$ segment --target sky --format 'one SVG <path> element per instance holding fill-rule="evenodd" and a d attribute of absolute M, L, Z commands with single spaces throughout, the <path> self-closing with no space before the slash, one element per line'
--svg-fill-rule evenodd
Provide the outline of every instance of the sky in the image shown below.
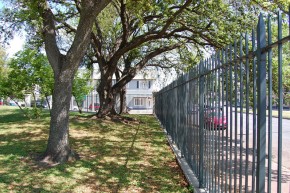
<path fill-rule="evenodd" d="M 12 57 L 16 52 L 20 51 L 23 47 L 25 39 L 24 38 L 19 36 L 20 35 L 16 35 L 13 39 L 9 41 L 9 46 L 6 47 L 6 52 L 8 55 L 8 57 Z M 4 5 L 3 4 L 3 0 L 0 0 L 0 9 L 2 9 Z"/>
<path fill-rule="evenodd" d="M 24 45 L 24 38 L 17 35 L 18 36 L 16 36 L 8 43 L 11 45 L 7 46 L 6 53 L 7 53 L 9 58 L 13 56 L 14 54 L 22 49 Z"/>

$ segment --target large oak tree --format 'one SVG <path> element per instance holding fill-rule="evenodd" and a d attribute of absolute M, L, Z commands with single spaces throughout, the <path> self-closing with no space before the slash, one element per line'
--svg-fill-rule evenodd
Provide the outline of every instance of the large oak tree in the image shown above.
<path fill-rule="evenodd" d="M 98 63 L 101 77 L 97 90 L 99 94 L 101 107 L 98 112 L 98 116 L 102 117 L 114 112 L 114 108 L 116 95 L 123 91 L 126 84 L 134 78 L 137 73 L 149 66 L 165 68 L 180 66 L 182 56 L 185 51 L 188 58 L 193 58 L 192 62 L 196 62 L 203 54 L 202 50 L 206 47 L 219 48 L 229 43 L 233 37 L 240 34 L 240 29 L 251 26 L 252 16 L 251 6 L 246 1 L 242 1 L 238 4 L 234 2 L 215 1 L 171 0 L 155 1 L 157 0 L 139 1 L 116 0 L 110 5 L 99 16 L 95 22 L 95 27 L 92 32 L 91 61 Z M 116 25 L 107 26 L 108 20 L 110 20 Z M 115 75 L 117 81 L 113 85 L 112 81 L 113 75 Z"/>
<path fill-rule="evenodd" d="M 95 21 L 96 17 L 111 0 L 83 0 L 81 1 L 75 1 L 80 9 L 80 15 L 75 35 L 73 41 L 66 54 L 62 54 L 57 44 L 57 36 L 55 24 L 57 22 L 53 13 L 47 1 L 38 1 L 38 7 L 39 15 L 43 20 L 43 36 L 45 44 L 45 48 L 48 59 L 54 71 L 54 83 L 53 102 L 51 114 L 50 130 L 47 148 L 43 157 L 45 161 L 47 160 L 58 163 L 67 161 L 71 156 L 76 157 L 69 145 L 69 107 L 72 94 L 72 85 L 75 74 L 90 42 L 91 33 L 94 21 Z"/>
<path fill-rule="evenodd" d="M 98 63 L 101 77 L 97 90 L 100 96 L 100 102 L 101 106 L 98 113 L 99 118 L 111 113 L 115 113 L 114 107 L 117 94 L 124 93 L 124 86 L 134 78 L 137 73 L 146 68 L 151 66 L 159 68 L 180 68 L 185 71 L 188 66 L 196 64 L 200 58 L 204 56 L 204 50 L 213 50 L 221 48 L 230 43 L 248 29 L 252 28 L 258 14 L 262 9 L 271 10 L 285 6 L 282 2 L 270 2 L 261 0 L 251 1 L 244 0 L 236 1 L 224 1 L 220 0 L 212 1 L 174 0 L 149 0 L 145 1 L 123 0 L 116 0 L 101 13 L 95 22 L 95 27 L 92 32 L 91 61 Z M 117 81 L 113 84 L 113 74 Z M 115 23 L 109 27 L 107 23 Z M 186 66 L 182 66 L 185 62 Z"/>
<path fill-rule="evenodd" d="M 51 113 L 50 129 L 47 147 L 42 157 L 42 161 L 56 163 L 61 163 L 65 162 L 70 158 L 74 158 L 78 155 L 71 149 L 69 142 L 69 109 L 72 92 L 72 87 L 74 76 L 85 54 L 91 39 L 91 34 L 94 22 L 98 14 L 109 4 L 111 0 L 88 0 L 54 1 L 53 0 L 27 1 L 17 0 L 19 1 L 12 1 L 13 7 L 8 6 L 4 12 L 4 16 L 1 21 L 1 29 L 7 31 L 8 27 L 11 33 L 6 33 L 7 36 L 13 33 L 13 28 L 17 29 L 20 26 L 27 26 L 26 31 L 28 35 L 35 35 L 34 42 L 38 39 L 40 43 L 44 42 L 46 54 L 54 73 L 54 78 L 53 101 Z M 64 37 L 59 24 L 73 22 L 76 27 L 75 33 L 70 38 L 71 41 L 67 43 L 61 41 L 66 40 L 67 36 Z M 78 15 L 69 15 L 67 11 L 78 9 Z"/>

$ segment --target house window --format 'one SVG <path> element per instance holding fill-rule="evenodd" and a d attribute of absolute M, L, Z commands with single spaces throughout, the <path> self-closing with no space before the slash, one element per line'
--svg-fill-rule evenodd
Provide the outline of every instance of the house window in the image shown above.
<path fill-rule="evenodd" d="M 134 106 L 145 106 L 145 99 L 147 98 L 139 97 L 138 98 L 134 98 Z"/>
<path fill-rule="evenodd" d="M 139 81 L 137 81 L 137 88 L 139 88 Z"/>
<path fill-rule="evenodd" d="M 148 87 L 150 90 L 151 86 L 151 81 L 149 81 L 148 83 Z"/>
<path fill-rule="evenodd" d="M 146 82 L 144 80 L 142 83 L 142 88 L 145 89 L 146 87 Z"/>

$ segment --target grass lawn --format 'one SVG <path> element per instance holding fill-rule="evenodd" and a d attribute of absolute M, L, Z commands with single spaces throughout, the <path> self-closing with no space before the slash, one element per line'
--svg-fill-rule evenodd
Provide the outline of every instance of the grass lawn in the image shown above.
<path fill-rule="evenodd" d="M 21 115 L 20 111 L 16 108 L 0 106 L 0 192 L 105 192 L 190 192 L 186 182 L 176 162 L 175 157 L 167 143 L 164 133 L 156 119 L 152 116 L 132 116 L 138 120 L 127 123 L 109 120 L 101 120 L 88 118 L 84 115 L 80 116 L 76 113 L 72 113 L 70 117 L 70 141 L 72 148 L 80 154 L 81 159 L 77 161 L 49 168 L 43 168 L 36 164 L 32 157 L 45 150 L 49 129 L 49 117 L 48 112 L 44 112 L 41 119 L 29 120 Z"/>

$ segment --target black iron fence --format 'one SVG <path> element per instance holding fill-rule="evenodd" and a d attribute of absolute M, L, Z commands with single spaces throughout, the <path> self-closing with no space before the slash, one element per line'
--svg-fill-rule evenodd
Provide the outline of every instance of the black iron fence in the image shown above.
<path fill-rule="evenodd" d="M 276 16 L 268 16 L 265 23 L 263 16 L 260 15 L 259 22 L 256 30 L 253 30 L 251 36 L 247 34 L 242 34 L 239 40 L 221 50 L 208 59 L 201 62 L 187 73 L 159 92 L 155 94 L 155 114 L 181 152 L 187 162 L 199 180 L 199 186 L 210 192 L 290 192 L 290 152 L 287 147 L 290 143 L 290 120 L 282 118 L 290 113 L 282 108 L 288 105 L 289 86 L 290 72 L 289 18 L 283 18 L 280 13 Z M 282 32 L 287 33 L 286 37 L 282 38 Z"/>

